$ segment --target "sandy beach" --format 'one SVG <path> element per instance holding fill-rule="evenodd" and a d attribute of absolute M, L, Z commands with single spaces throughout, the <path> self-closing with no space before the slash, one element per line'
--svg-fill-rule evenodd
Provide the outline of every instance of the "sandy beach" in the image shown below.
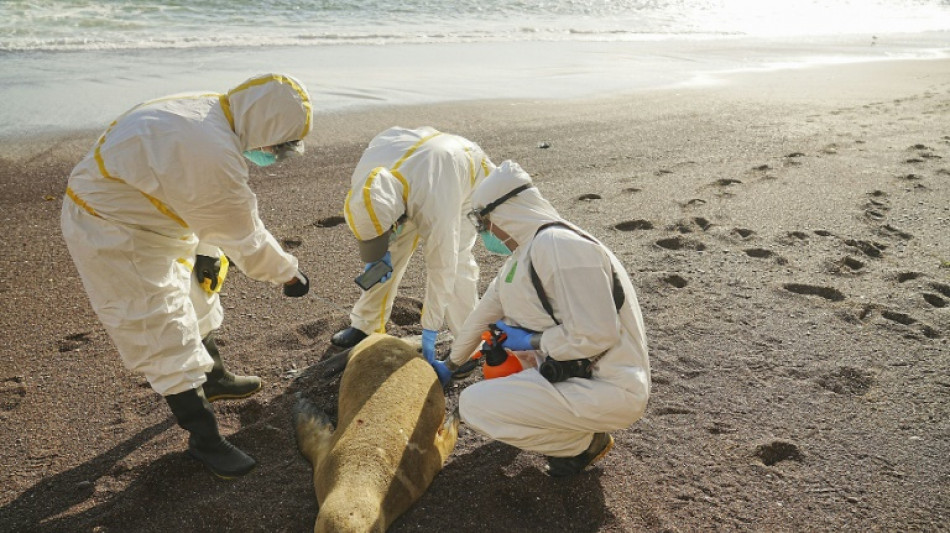
<path fill-rule="evenodd" d="M 547 478 L 542 457 L 483 439 L 463 426 L 457 451 L 421 500 L 392 526 L 394 532 L 425 531 L 950 531 L 950 59 L 872 62 L 730 75 L 713 84 L 642 90 L 612 98 L 490 100 L 319 113 L 304 157 L 251 174 L 265 224 L 300 261 L 314 285 L 310 298 L 284 299 L 278 289 L 232 273 L 221 295 L 227 312 L 218 345 L 234 370 L 262 376 L 264 391 L 250 400 L 214 404 L 224 434 L 260 461 L 254 473 L 234 482 L 219 482 L 184 454 L 187 437 L 143 378 L 127 371 L 93 312 L 59 233 L 59 216 L 66 177 L 100 132 L 74 132 L 4 141 L 0 149 L 0 203 L 4 227 L 0 265 L 0 530 L 14 532 L 309 531 L 317 512 L 309 464 L 296 450 L 289 414 L 297 393 L 307 394 L 333 415 L 336 384 L 312 366 L 334 353 L 328 337 L 347 323 L 346 312 L 359 293 L 352 280 L 361 265 L 340 211 L 351 172 L 367 140 L 386 127 L 428 125 L 476 140 L 497 163 L 509 158 L 521 164 L 562 214 L 604 241 L 623 260 L 638 291 L 651 352 L 653 393 L 644 419 L 614 436 L 618 446 L 596 467 L 569 481 Z M 390 334 L 418 336 L 424 272 L 417 257 L 400 290 Z M 478 246 L 484 284 L 501 262 Z M 454 407 L 461 389 L 480 377 L 478 373 L 448 390 L 448 403 Z"/>

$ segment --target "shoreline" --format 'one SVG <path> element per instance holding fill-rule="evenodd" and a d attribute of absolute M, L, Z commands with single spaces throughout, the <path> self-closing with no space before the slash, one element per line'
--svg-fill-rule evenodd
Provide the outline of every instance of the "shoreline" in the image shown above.
<path fill-rule="evenodd" d="M 102 128 L 128 108 L 148 99 L 186 91 L 224 91 L 256 73 L 272 71 L 288 72 L 308 86 L 317 109 L 332 111 L 360 111 L 384 107 L 492 100 L 576 99 L 709 83 L 742 71 L 779 71 L 790 68 L 812 68 L 828 62 L 850 63 L 882 60 L 942 57 L 950 55 L 950 32 L 934 32 L 921 35 L 849 36 L 806 39 L 736 37 L 706 40 L 635 41 L 621 42 L 572 41 L 496 43 L 492 42 L 430 44 L 305 46 L 252 49 L 238 48 L 5 53 L 6 70 L 0 77 L 0 99 L 17 104 L 0 109 L 0 143 L 14 137 Z"/>
<path fill-rule="evenodd" d="M 315 110 L 315 129 L 308 140 L 308 145 L 313 146 L 322 142 L 321 122 L 336 132 L 351 129 L 341 126 L 348 123 L 377 123 L 377 129 L 370 128 L 368 138 L 390 125 L 385 117 L 440 114 L 446 117 L 480 112 L 498 113 L 510 108 L 537 107 L 547 113 L 557 113 L 560 107 L 580 104 L 601 105 L 646 99 L 668 100 L 682 94 L 709 95 L 773 103 L 812 102 L 820 95 L 821 102 L 831 105 L 844 105 L 856 98 L 867 99 L 886 93 L 897 96 L 950 70 L 950 58 L 908 58 L 874 59 L 831 64 L 810 64 L 772 68 L 754 67 L 703 74 L 699 73 L 690 79 L 664 85 L 609 91 L 598 90 L 593 93 L 572 96 L 525 98 L 480 98 L 440 101 L 389 103 Z M 40 132 L 0 135 L 0 157 L 16 163 L 26 161 L 49 149 L 50 145 L 78 160 L 113 117 L 106 117 L 102 127 L 76 127 Z M 320 98 L 319 90 L 308 87 L 315 102 Z M 353 134 L 349 140 L 359 142 L 362 134 Z"/>

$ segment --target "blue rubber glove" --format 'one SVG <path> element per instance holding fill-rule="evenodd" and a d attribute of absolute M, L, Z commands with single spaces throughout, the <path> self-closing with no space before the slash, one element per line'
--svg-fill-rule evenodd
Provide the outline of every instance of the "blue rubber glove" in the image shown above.
<path fill-rule="evenodd" d="M 508 325 L 504 321 L 500 320 L 494 324 L 508 337 L 502 342 L 502 346 L 513 351 L 524 351 L 536 349 L 531 346 L 531 337 L 535 333 L 518 327 Z"/>
<path fill-rule="evenodd" d="M 382 262 L 386 264 L 392 269 L 392 265 L 391 254 L 388 250 L 381 259 L 377 261 L 369 263 L 365 263 L 364 268 L 364 272 L 368 271 L 372 266 L 379 262 Z M 382 277 L 381 276 L 379 283 L 384 283 L 390 279 L 392 275 L 391 271 Z"/>
<path fill-rule="evenodd" d="M 430 362 L 438 377 L 440 383 L 443 389 L 449 384 L 453 377 L 453 372 L 448 369 L 446 365 L 443 361 L 436 360 Z"/>
<path fill-rule="evenodd" d="M 427 329 L 423 329 L 422 338 L 422 350 L 424 358 L 431 364 L 436 373 L 443 388 L 445 388 L 451 380 L 452 376 L 452 372 L 446 367 L 445 363 L 436 359 L 436 350 L 435 348 L 437 336 L 437 331 Z"/>
<path fill-rule="evenodd" d="M 422 336 L 422 352 L 424 357 L 428 362 L 432 363 L 436 361 L 436 349 L 435 349 L 437 334 L 436 330 L 423 329 Z"/>

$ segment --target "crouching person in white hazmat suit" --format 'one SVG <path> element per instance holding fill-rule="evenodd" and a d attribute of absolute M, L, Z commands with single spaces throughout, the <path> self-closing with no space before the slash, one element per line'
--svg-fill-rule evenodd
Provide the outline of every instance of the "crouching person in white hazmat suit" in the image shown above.
<path fill-rule="evenodd" d="M 352 176 L 351 188 L 345 200 L 344 211 L 348 225 L 357 240 L 365 274 L 381 273 L 368 281 L 351 314 L 351 326 L 336 333 L 330 341 L 338 347 L 352 347 L 372 332 L 384 333 L 398 287 L 416 246 L 422 244 L 427 277 L 422 318 L 422 353 L 430 363 L 436 363 L 435 350 L 437 334 L 445 323 L 453 334 L 457 333 L 477 302 L 478 267 L 472 252 L 476 237 L 475 230 L 466 220 L 473 190 L 495 167 L 478 145 L 459 136 L 443 133 L 429 127 L 410 129 L 393 127 L 371 139 Z M 444 366 L 436 365 L 442 384 L 448 383 L 450 377 Z"/>
<path fill-rule="evenodd" d="M 223 312 L 215 290 L 219 290 L 225 255 L 250 278 L 282 285 L 286 296 L 303 296 L 309 289 L 309 280 L 299 271 L 297 258 L 285 252 L 259 219 L 256 195 L 249 189 L 247 160 L 264 167 L 288 153 L 302 151 L 302 139 L 312 130 L 312 108 L 307 90 L 289 75 L 267 74 L 248 80 L 226 93 L 185 93 L 158 99 L 136 106 L 112 123 L 70 175 L 62 212 L 62 232 L 93 307 L 129 369 L 144 374 L 153 389 L 163 395 L 181 427 L 190 432 L 188 452 L 222 478 L 242 476 L 255 467 L 256 461 L 222 437 L 208 399 L 246 397 L 261 388 L 259 378 L 236 376 L 224 370 L 210 333 L 221 324 Z"/>
<path fill-rule="evenodd" d="M 450 371 L 465 363 L 479 346 L 481 333 L 494 325 L 507 336 L 501 344 L 509 350 L 527 353 L 537 365 L 527 364 L 522 371 L 471 385 L 460 394 L 459 406 L 462 422 L 494 439 L 547 456 L 549 476 L 562 477 L 576 474 L 605 455 L 614 444 L 609 432 L 626 428 L 643 416 L 650 390 L 650 371 L 643 322 L 635 291 L 622 264 L 601 242 L 562 218 L 533 185 L 529 175 L 516 164 L 507 160 L 474 190 L 471 218 L 489 251 L 510 255 L 458 335 L 446 364 Z"/>

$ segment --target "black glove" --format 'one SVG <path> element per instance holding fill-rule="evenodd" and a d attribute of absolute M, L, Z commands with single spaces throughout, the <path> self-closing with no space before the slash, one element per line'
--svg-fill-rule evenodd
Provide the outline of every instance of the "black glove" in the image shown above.
<path fill-rule="evenodd" d="M 217 287 L 219 274 L 221 267 L 221 262 L 220 257 L 213 257 L 202 255 L 195 255 L 194 272 L 199 284 L 204 284 L 206 279 L 211 283 L 208 288 L 213 292 Z"/>
<path fill-rule="evenodd" d="M 289 284 L 284 283 L 283 290 L 284 295 L 290 297 L 301 297 L 305 295 L 309 292 L 309 280 L 303 273 L 298 271 L 297 275 L 293 281 Z"/>

